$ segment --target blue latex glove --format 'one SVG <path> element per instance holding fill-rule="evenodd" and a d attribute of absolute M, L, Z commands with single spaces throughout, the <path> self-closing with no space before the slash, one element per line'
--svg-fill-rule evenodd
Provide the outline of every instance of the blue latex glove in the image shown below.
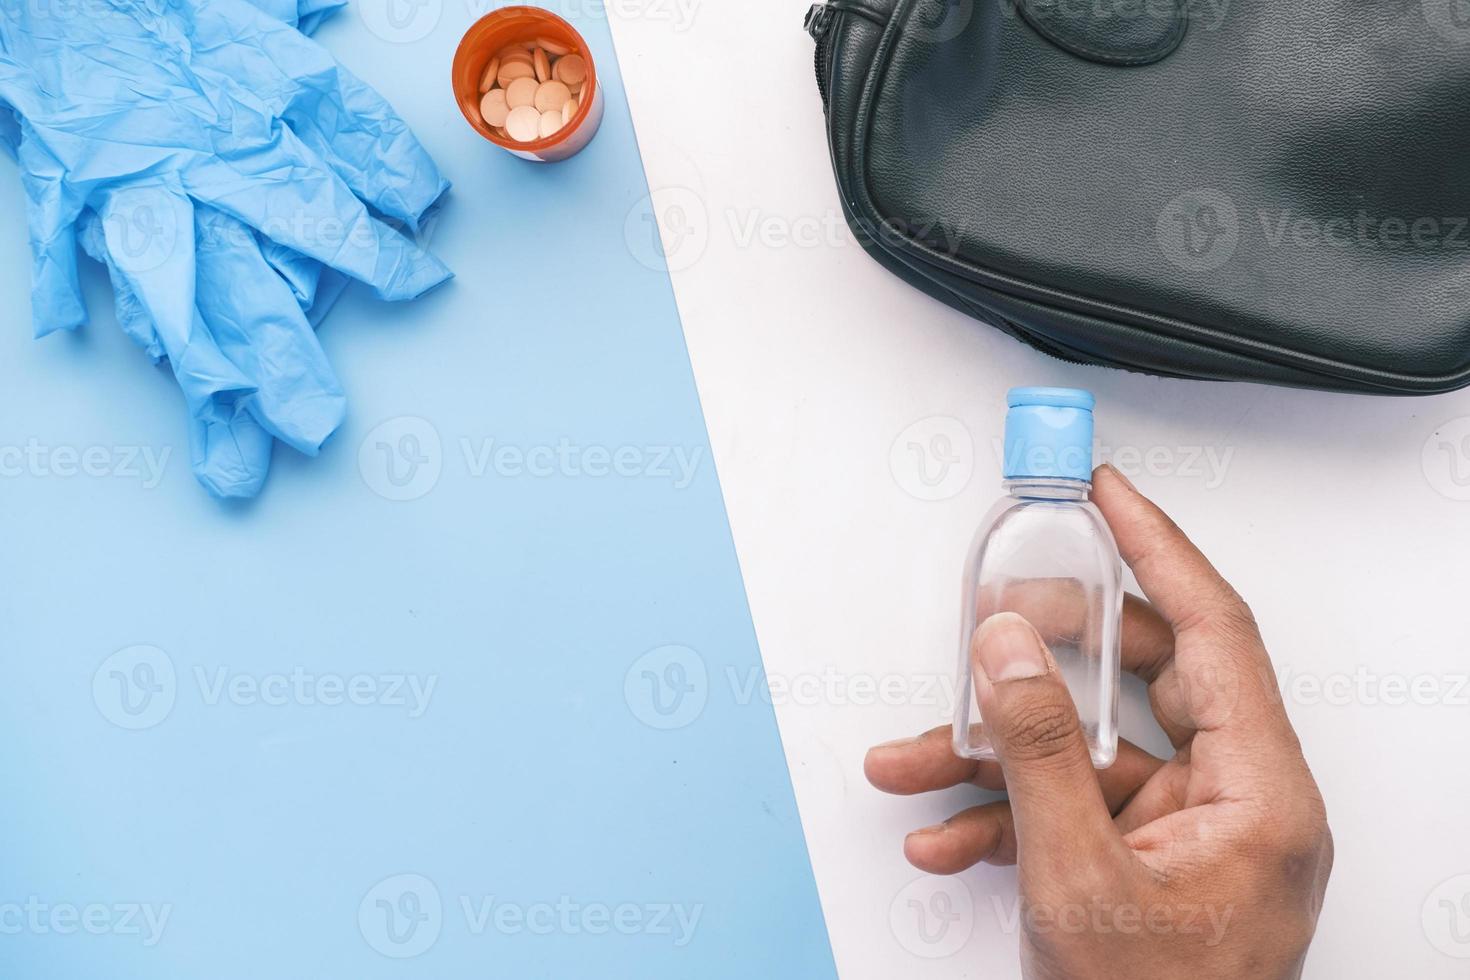
<path fill-rule="evenodd" d="M 0 4 L 0 104 L 0 141 L 17 157 L 25 184 L 35 259 L 32 301 L 37 336 L 82 325 L 86 317 L 77 279 L 77 246 L 108 265 L 120 324 L 155 359 L 168 359 L 188 405 L 193 472 L 218 497 L 252 496 L 268 472 L 273 437 L 311 455 L 344 419 L 344 394 L 317 340 L 308 312 L 320 312 L 348 276 L 371 284 L 384 299 L 411 299 L 451 276 L 444 265 L 368 210 L 413 228 L 448 186 L 427 154 L 388 104 L 294 26 L 313 27 L 338 4 L 332 0 L 91 0 L 85 3 Z"/>

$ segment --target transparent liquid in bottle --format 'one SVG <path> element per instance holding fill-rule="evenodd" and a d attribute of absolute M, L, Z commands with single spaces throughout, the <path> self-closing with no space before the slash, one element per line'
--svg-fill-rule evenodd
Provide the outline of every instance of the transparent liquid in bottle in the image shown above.
<path fill-rule="evenodd" d="M 1039 631 L 1071 692 L 1094 765 L 1104 769 L 1116 759 L 1122 586 L 1121 561 L 1106 521 L 1088 498 L 1091 463 L 1092 396 L 1072 389 L 1013 389 L 1007 426 L 1006 495 L 992 508 L 971 544 L 964 571 L 958 681 L 952 748 L 960 757 L 995 759 L 974 694 L 970 650 L 976 628 L 990 616 L 1002 612 L 1019 613 Z"/>

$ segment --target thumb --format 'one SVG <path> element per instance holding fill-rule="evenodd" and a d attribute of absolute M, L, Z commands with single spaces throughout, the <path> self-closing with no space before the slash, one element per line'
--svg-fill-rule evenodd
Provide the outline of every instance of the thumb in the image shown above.
<path fill-rule="evenodd" d="M 1015 612 L 1004 612 L 989 617 L 977 628 L 969 648 L 979 713 L 1002 768 L 1016 827 L 1019 865 L 1026 868 L 1028 852 L 1046 864 L 1080 853 L 1093 857 L 1122 843 L 1102 796 L 1071 695 L 1049 651 L 1032 625 Z"/>

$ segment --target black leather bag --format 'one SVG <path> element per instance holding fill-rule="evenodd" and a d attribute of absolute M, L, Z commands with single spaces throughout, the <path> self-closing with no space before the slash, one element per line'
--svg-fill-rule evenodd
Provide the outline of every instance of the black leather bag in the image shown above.
<path fill-rule="evenodd" d="M 1056 357 L 1165 375 L 1391 394 L 1438 393 L 1470 384 L 1470 0 L 831 0 L 808 12 L 834 168 L 849 226 L 873 258 L 918 287 Z"/>

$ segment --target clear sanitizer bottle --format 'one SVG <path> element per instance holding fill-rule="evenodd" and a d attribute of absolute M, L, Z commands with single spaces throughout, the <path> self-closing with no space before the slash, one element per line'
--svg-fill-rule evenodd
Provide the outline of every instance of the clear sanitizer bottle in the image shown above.
<path fill-rule="evenodd" d="M 994 505 L 974 538 L 965 565 L 956 711 L 952 727 L 955 754 L 974 759 L 995 759 L 974 695 L 970 648 L 977 627 L 989 616 L 1006 611 L 1021 614 L 1037 629 L 1050 650 L 1074 700 L 1094 765 L 1105 769 L 1116 759 L 1122 590 L 1120 557 L 1109 527 L 1088 496 L 1091 486 L 1094 396 L 1084 390 L 1030 386 L 1009 391 L 1002 472 L 1007 496 Z"/>

